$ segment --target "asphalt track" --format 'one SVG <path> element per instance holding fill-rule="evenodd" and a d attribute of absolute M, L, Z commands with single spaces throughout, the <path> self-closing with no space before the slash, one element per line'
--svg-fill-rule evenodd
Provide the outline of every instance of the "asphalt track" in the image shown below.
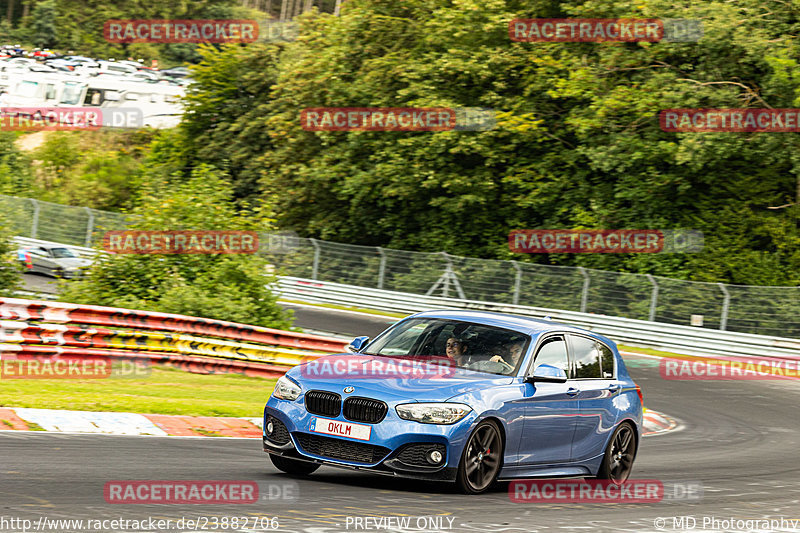
<path fill-rule="evenodd" d="M 500 484 L 494 492 L 478 496 L 463 496 L 448 485 L 410 481 L 327 467 L 302 480 L 277 472 L 261 449 L 260 440 L 197 438 L 73 435 L 31 432 L 0 432 L 0 531 L 23 531 L 2 519 L 113 519 L 145 520 L 149 517 L 177 520 L 183 517 L 278 517 L 279 531 L 317 533 L 379 530 L 356 527 L 356 518 L 410 516 L 411 529 L 388 528 L 380 531 L 415 531 L 420 517 L 445 517 L 442 527 L 423 530 L 468 532 L 599 531 L 681 531 L 693 528 L 676 526 L 673 516 L 691 516 L 697 521 L 693 531 L 742 531 L 748 529 L 703 524 L 704 518 L 729 519 L 800 519 L 800 414 L 800 388 L 796 381 L 666 381 L 659 376 L 656 359 L 627 357 L 632 377 L 642 386 L 647 407 L 676 417 L 684 425 L 680 431 L 644 438 L 635 464 L 633 478 L 702 485 L 700 499 L 624 504 L 516 503 L 510 502 L 507 483 Z M 272 488 L 288 489 L 287 498 L 265 499 L 254 504 L 184 505 L 106 504 L 103 493 L 104 483 L 115 480 L 254 480 L 267 496 Z M 323 331 L 374 335 L 387 320 L 366 315 L 296 308 L 297 325 Z M 254 529 L 208 528 L 207 531 L 250 531 Z M 88 531 L 62 526 L 47 531 Z M 133 531 L 109 528 L 101 531 Z"/>

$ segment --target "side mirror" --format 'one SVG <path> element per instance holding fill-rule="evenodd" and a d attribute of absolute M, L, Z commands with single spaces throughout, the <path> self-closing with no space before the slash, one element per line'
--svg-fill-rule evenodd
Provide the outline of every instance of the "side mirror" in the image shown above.
<path fill-rule="evenodd" d="M 351 353 L 358 353 L 369 341 L 369 336 L 359 336 L 354 339 L 346 348 L 347 351 Z"/>
<path fill-rule="evenodd" d="M 567 380 L 567 376 L 564 370 L 547 364 L 541 364 L 535 368 L 532 375 L 527 377 L 525 381 L 534 382 L 542 382 L 565 383 Z"/>

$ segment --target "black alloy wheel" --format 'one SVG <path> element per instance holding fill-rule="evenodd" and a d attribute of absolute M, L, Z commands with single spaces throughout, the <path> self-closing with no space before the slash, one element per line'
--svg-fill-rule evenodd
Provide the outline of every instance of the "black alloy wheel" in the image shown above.
<path fill-rule="evenodd" d="M 457 474 L 457 483 L 462 492 L 469 494 L 479 494 L 489 489 L 496 480 L 501 468 L 501 459 L 503 455 L 503 443 L 500 431 L 495 422 L 488 420 L 479 424 L 470 437 L 463 451 Z"/>

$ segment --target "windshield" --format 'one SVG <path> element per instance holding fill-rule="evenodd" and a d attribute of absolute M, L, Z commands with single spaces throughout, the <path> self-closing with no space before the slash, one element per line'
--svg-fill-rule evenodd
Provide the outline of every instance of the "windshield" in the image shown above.
<path fill-rule="evenodd" d="M 457 367 L 486 373 L 510 375 L 516 374 L 530 341 L 530 337 L 512 330 L 468 322 L 434 318 L 416 318 L 403 321 L 369 345 L 366 352 L 370 355 L 401 357 L 407 356 L 420 357 L 438 356 L 450 359 Z"/>
<path fill-rule="evenodd" d="M 77 256 L 70 250 L 66 248 L 52 248 L 51 253 L 54 258 L 76 258 Z"/>
<path fill-rule="evenodd" d="M 64 85 L 61 99 L 61 103 L 72 105 L 78 105 L 82 91 L 85 85 L 77 82 L 65 82 Z"/>

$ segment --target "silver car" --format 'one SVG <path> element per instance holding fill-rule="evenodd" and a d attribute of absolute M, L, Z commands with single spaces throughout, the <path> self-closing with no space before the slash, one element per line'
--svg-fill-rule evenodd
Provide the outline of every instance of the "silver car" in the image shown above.
<path fill-rule="evenodd" d="M 70 249 L 61 245 L 41 245 L 18 249 L 17 257 L 26 267 L 28 272 L 36 272 L 57 277 L 70 278 L 81 277 L 92 263 L 92 259 L 79 256 Z"/>

